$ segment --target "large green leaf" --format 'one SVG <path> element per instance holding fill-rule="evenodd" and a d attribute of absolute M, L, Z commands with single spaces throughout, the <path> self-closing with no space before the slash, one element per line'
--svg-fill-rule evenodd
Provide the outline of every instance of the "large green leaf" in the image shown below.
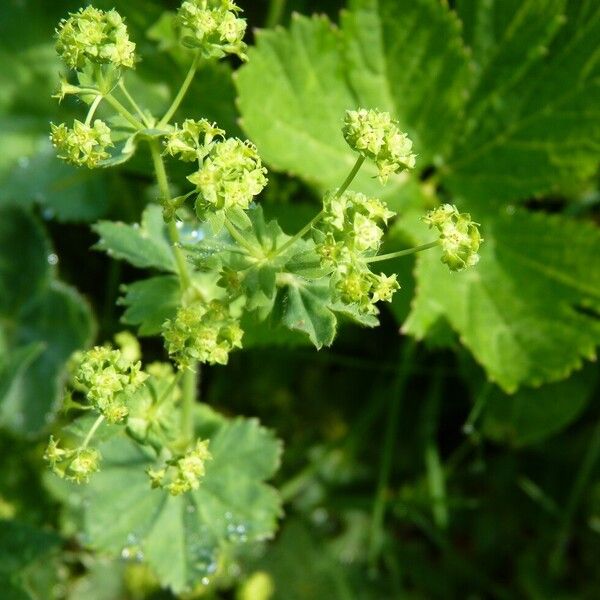
<path fill-rule="evenodd" d="M 249 63 L 238 71 L 236 79 L 239 93 L 239 104 L 242 114 L 242 126 L 258 147 L 265 161 L 274 168 L 292 173 L 321 188 L 330 188 L 340 185 L 354 164 L 356 156 L 344 141 L 341 131 L 345 111 L 362 104 L 344 78 L 344 60 L 341 52 L 342 36 L 325 17 L 306 18 L 295 15 L 289 32 L 282 30 L 259 31 L 257 35 L 257 47 L 251 50 Z M 367 193 L 397 195 L 400 189 L 405 187 L 409 177 L 402 175 L 393 177 L 386 191 L 374 177 L 377 171 L 371 164 L 364 166 L 354 185 Z M 290 142 L 281 144 L 282 139 Z"/>
<path fill-rule="evenodd" d="M 101 237 L 95 248 L 106 251 L 110 256 L 127 261 L 138 268 L 154 268 L 169 272 L 177 272 L 176 265 L 170 242 L 167 235 L 161 207 L 157 205 L 149 205 L 144 212 L 140 225 L 136 224 L 130 225 L 120 222 L 101 221 L 92 228 Z"/>
<path fill-rule="evenodd" d="M 465 126 L 442 172 L 444 180 L 454 192 L 477 203 L 523 199 L 546 192 L 560 191 L 593 174 L 597 168 L 600 145 L 600 58 L 596 48 L 600 32 L 600 4 L 594 0 L 565 2 L 561 0 L 527 0 L 514 10 L 508 21 L 504 2 L 468 2 L 463 14 L 476 14 L 476 24 L 469 20 L 469 32 L 477 31 L 474 53 L 481 66 L 478 81 L 468 102 Z M 486 42 L 494 29 L 500 30 L 496 46 Z"/>
<path fill-rule="evenodd" d="M 278 467 L 281 449 L 279 442 L 255 420 L 238 419 L 227 421 L 221 418 L 206 419 L 203 415 L 196 434 L 209 439 L 213 460 L 207 463 L 206 472 L 198 490 L 176 497 L 170 496 L 165 490 L 151 490 L 145 468 L 154 465 L 154 459 L 125 437 L 116 437 L 99 446 L 104 456 L 102 469 L 84 490 L 86 498 L 85 528 L 90 547 L 126 557 L 143 558 L 153 569 L 164 586 L 180 592 L 214 574 L 226 549 L 233 545 L 265 539 L 273 535 L 282 508 L 276 490 L 263 483 Z"/>
<path fill-rule="evenodd" d="M 483 220 L 486 241 L 482 248 L 481 260 L 476 269 L 460 273 L 450 273 L 440 261 L 439 250 L 421 254 L 417 260 L 417 290 L 410 315 L 404 326 L 405 331 L 422 339 L 441 317 L 447 319 L 491 379 L 510 392 L 523 384 L 536 385 L 565 378 L 572 370 L 581 367 L 583 358 L 594 358 L 596 345 L 600 342 L 600 267 L 597 258 L 600 247 L 600 232 L 596 227 L 559 217 L 519 212 Z M 432 234 L 423 230 L 421 240 L 429 239 Z"/>

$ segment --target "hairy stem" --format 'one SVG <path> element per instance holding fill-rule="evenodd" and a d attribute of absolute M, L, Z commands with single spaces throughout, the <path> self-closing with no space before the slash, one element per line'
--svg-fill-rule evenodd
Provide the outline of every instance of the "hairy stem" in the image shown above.
<path fill-rule="evenodd" d="M 174 221 L 170 221 L 168 225 L 168 232 L 173 248 L 173 252 L 176 262 L 182 291 L 184 291 L 189 287 L 191 280 L 184 254 L 180 247 L 180 239 L 179 232 Z M 167 203 L 171 200 L 167 175 L 157 140 L 151 140 L 149 143 L 157 181 L 161 196 L 162 203 Z"/>
<path fill-rule="evenodd" d="M 129 111 L 111 94 L 104 95 L 104 97 L 109 104 L 124 118 L 136 129 L 140 130 L 145 128 L 144 124 L 140 121 Z"/>
<path fill-rule="evenodd" d="M 321 220 L 325 213 L 322 209 L 318 214 L 299 231 L 278 249 L 277 254 L 281 254 L 310 231 L 313 226 Z"/>
<path fill-rule="evenodd" d="M 178 108 L 186 94 L 198 68 L 201 56 L 199 50 L 195 56 L 188 72 L 178 92 L 171 105 L 159 123 L 159 127 L 163 127 L 168 124 Z"/>
<path fill-rule="evenodd" d="M 90 106 L 88 113 L 85 120 L 85 125 L 90 125 L 94 115 L 99 105 L 103 98 L 102 95 L 97 95 Z"/>
<path fill-rule="evenodd" d="M 374 568 L 376 564 L 383 540 L 383 524 L 386 508 L 389 482 L 392 470 L 392 463 L 396 439 L 400 406 L 410 374 L 415 347 L 414 342 L 409 340 L 405 342 L 400 358 L 397 375 L 391 393 L 390 403 L 384 440 L 383 452 L 380 467 L 377 489 L 372 513 L 368 554 L 370 566 Z"/>
<path fill-rule="evenodd" d="M 188 369 L 184 372 L 182 382 L 182 398 L 181 421 L 181 433 L 187 446 L 192 442 L 195 436 L 195 431 L 193 410 L 196 402 L 199 398 L 199 390 L 200 364 L 197 364 L 196 370 Z"/>
<path fill-rule="evenodd" d="M 404 256 L 410 255 L 435 247 L 439 245 L 439 241 L 432 242 L 421 245 L 411 248 L 399 251 L 372 257 L 366 258 L 364 262 L 370 263 L 383 261 Z"/>
<path fill-rule="evenodd" d="M 335 198 L 339 198 L 348 188 L 356 176 L 361 167 L 365 160 L 365 157 L 360 154 L 352 169 L 342 184 L 337 190 L 335 194 Z"/>
<path fill-rule="evenodd" d="M 310 231 L 312 227 L 318 223 L 326 213 L 322 209 L 317 215 L 298 232 L 277 250 L 277 255 L 281 254 Z M 361 154 L 358 158 L 347 177 L 342 184 L 337 190 L 334 197 L 339 198 L 347 189 L 355 177 L 364 162 L 365 158 Z"/>
<path fill-rule="evenodd" d="M 84 449 L 86 448 L 96 432 L 105 419 L 104 415 L 100 415 L 96 420 L 90 429 L 83 442 L 80 448 Z"/>
<path fill-rule="evenodd" d="M 256 249 L 243 237 L 233 223 L 227 218 L 225 218 L 224 224 L 233 239 L 238 242 L 238 244 L 244 248 L 252 255 L 256 257 L 257 253 Z"/>
<path fill-rule="evenodd" d="M 147 126 L 150 125 L 145 115 L 135 100 L 131 95 L 126 87 L 124 82 L 121 78 L 119 81 L 119 87 L 130 104 L 135 111 L 138 115 L 143 123 Z"/>

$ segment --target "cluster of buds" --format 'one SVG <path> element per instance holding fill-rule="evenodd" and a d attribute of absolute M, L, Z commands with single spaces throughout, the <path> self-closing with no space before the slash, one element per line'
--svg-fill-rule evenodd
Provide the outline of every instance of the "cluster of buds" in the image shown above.
<path fill-rule="evenodd" d="M 473 222 L 468 213 L 460 213 L 454 205 L 444 204 L 429 212 L 422 220 L 432 228 L 437 228 L 440 235 L 440 244 L 443 250 L 442 261 L 453 271 L 460 271 L 468 267 L 476 265 L 479 259 L 478 251 L 482 240 L 477 223 Z"/>
<path fill-rule="evenodd" d="M 388 276 L 383 273 L 377 275 L 370 271 L 363 262 L 340 264 L 332 279 L 335 294 L 344 304 L 355 305 L 361 313 L 373 315 L 379 314 L 375 303 L 382 301 L 391 302 L 394 294 L 400 287 L 395 274 Z"/>
<path fill-rule="evenodd" d="M 127 397 L 137 391 L 149 376 L 141 370 L 141 362 L 128 360 L 120 350 L 115 350 L 105 346 L 98 346 L 80 355 L 79 360 L 79 365 L 75 373 L 74 380 L 74 386 L 84 392 L 90 405 L 107 419 L 108 423 L 115 423 L 123 421 L 129 412 L 126 403 Z"/>
<path fill-rule="evenodd" d="M 191 47 L 199 48 L 204 56 L 208 58 L 220 58 L 228 54 L 236 54 L 241 60 L 246 60 L 246 44 L 242 41 L 246 30 L 246 21 L 237 15 L 242 11 L 232 0 L 188 0 L 183 2 L 178 11 L 178 17 L 179 23 L 183 30 L 183 43 Z"/>
<path fill-rule="evenodd" d="M 198 160 L 202 160 L 209 153 L 215 138 L 223 138 L 225 131 L 217 127 L 216 123 L 212 123 L 205 119 L 197 120 L 187 119 L 180 125 L 176 124 L 172 132 L 166 137 L 165 144 L 165 153 L 182 161 L 187 162 L 192 162 Z"/>
<path fill-rule="evenodd" d="M 111 138 L 111 129 L 101 120 L 97 118 L 92 126 L 75 119 L 72 129 L 68 128 L 64 123 L 57 125 L 51 123 L 51 132 L 50 139 L 60 158 L 73 165 L 91 168 L 97 167 L 101 161 L 108 159 L 111 155 L 105 150 L 114 145 Z"/>
<path fill-rule="evenodd" d="M 324 215 L 319 229 L 314 232 L 317 252 L 320 254 L 323 265 L 334 269 L 332 281 L 335 296 L 344 303 L 356 305 L 360 311 L 369 314 L 377 314 L 376 301 L 391 301 L 393 294 L 400 287 L 395 276 L 377 275 L 371 272 L 365 259 L 378 252 L 384 232 L 384 228 L 394 214 L 383 201 L 355 192 L 347 191 L 340 195 L 331 192 L 325 196 L 323 207 Z"/>
<path fill-rule="evenodd" d="M 111 64 L 117 67 L 133 67 L 135 62 L 135 44 L 129 40 L 127 28 L 121 16 L 115 10 L 103 11 L 90 6 L 71 14 L 68 19 L 62 20 L 57 30 L 56 50 L 68 67 L 79 70 L 83 69 L 88 63 L 103 64 Z"/>
<path fill-rule="evenodd" d="M 51 436 L 48 445 L 44 454 L 44 458 L 48 463 L 53 472 L 60 477 L 80 484 L 88 481 L 91 474 L 98 471 L 101 458 L 99 451 L 93 448 L 83 447 L 73 449 L 69 449 L 60 447 L 60 443 Z"/>
<path fill-rule="evenodd" d="M 205 463 L 213 458 L 208 448 L 209 444 L 208 440 L 197 440 L 196 445 L 182 456 L 168 461 L 165 466 L 157 470 L 152 469 L 148 469 L 147 473 L 150 479 L 152 488 L 157 488 L 166 489 L 172 496 L 177 496 L 192 490 L 198 489 L 201 480 L 205 474 Z"/>
<path fill-rule="evenodd" d="M 200 213 L 207 210 L 216 211 L 236 208 L 247 209 L 255 196 L 259 194 L 267 184 L 266 170 L 263 166 L 255 146 L 248 141 L 244 142 L 236 138 L 228 138 L 223 141 L 218 141 L 211 145 L 210 149 L 199 170 L 188 176 L 188 180 L 195 185 L 198 193 L 197 210 Z"/>
<path fill-rule="evenodd" d="M 351 148 L 358 152 L 364 157 L 374 161 L 378 169 L 380 182 L 385 183 L 391 174 L 407 169 L 411 169 L 415 167 L 416 156 L 412 152 L 412 142 L 405 133 L 401 132 L 396 121 L 387 113 L 374 110 L 359 109 L 358 111 L 347 111 L 344 123 L 343 132 L 344 138 Z"/>
<path fill-rule="evenodd" d="M 213 364 L 227 364 L 229 355 L 233 349 L 242 347 L 243 330 L 239 327 L 239 321 L 232 316 L 228 305 L 218 300 L 214 300 L 209 303 L 198 302 L 192 305 L 180 307 L 174 319 L 167 320 L 163 327 L 163 334 L 167 350 L 177 363 L 180 369 L 188 368 L 196 362 L 203 362 Z"/>

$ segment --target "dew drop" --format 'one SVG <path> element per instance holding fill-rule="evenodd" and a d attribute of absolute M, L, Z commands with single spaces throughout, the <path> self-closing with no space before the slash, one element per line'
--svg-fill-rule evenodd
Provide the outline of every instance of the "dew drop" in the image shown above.
<path fill-rule="evenodd" d="M 58 264 L 59 260 L 58 256 L 54 253 L 52 253 L 47 256 L 47 260 L 48 264 L 53 266 Z"/>
<path fill-rule="evenodd" d="M 202 585 L 208 585 L 210 582 L 209 578 L 207 577 L 203 577 L 201 580 Z"/>
<path fill-rule="evenodd" d="M 42 218 L 45 220 L 50 220 L 54 218 L 55 214 L 54 210 L 50 208 L 45 208 L 42 212 Z"/>

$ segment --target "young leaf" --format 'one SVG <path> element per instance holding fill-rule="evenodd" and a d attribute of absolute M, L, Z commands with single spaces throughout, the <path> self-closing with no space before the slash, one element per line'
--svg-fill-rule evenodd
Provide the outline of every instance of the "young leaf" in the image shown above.
<path fill-rule="evenodd" d="M 160 489 L 152 490 L 144 468 L 154 466 L 154 460 L 126 438 L 118 436 L 99 446 L 104 458 L 102 470 L 94 476 L 86 490 L 87 506 L 85 517 L 85 526 L 91 547 L 126 557 L 143 557 L 157 575 L 162 585 L 179 593 L 215 573 L 218 563 L 228 547 L 272 537 L 281 511 L 280 499 L 274 489 L 263 483 L 278 467 L 281 448 L 279 442 L 255 420 L 237 419 L 233 421 L 211 420 L 206 427 L 203 419 L 196 433 L 203 438 L 210 437 L 210 449 L 213 459 L 206 464 L 206 472 L 198 490 L 175 497 Z"/>
<path fill-rule="evenodd" d="M 138 326 L 138 335 L 143 336 L 150 336 L 160 334 L 164 321 L 173 317 L 179 305 L 181 293 L 178 279 L 173 276 L 159 276 L 139 281 L 124 286 L 124 295 L 118 302 L 127 307 L 120 321 L 128 325 Z"/>
<path fill-rule="evenodd" d="M 287 328 L 305 333 L 317 349 L 331 345 L 335 336 L 337 325 L 337 320 L 329 305 L 331 295 L 328 278 L 313 280 L 306 279 L 290 274 L 286 274 L 286 284 L 279 291 L 276 301 L 273 314 L 275 321 L 280 320 Z"/>
<path fill-rule="evenodd" d="M 143 213 L 141 225 L 130 225 L 118 222 L 101 221 L 92 228 L 101 238 L 95 246 L 96 249 L 103 250 L 115 258 L 125 260 L 140 268 L 155 268 L 159 270 L 170 272 L 176 272 L 177 270 L 170 243 L 167 236 L 161 207 L 157 205 L 149 205 Z"/>
<path fill-rule="evenodd" d="M 508 392 L 514 391 L 521 385 L 539 385 L 564 378 L 575 369 L 581 367 L 583 358 L 595 358 L 595 346 L 600 342 L 600 271 L 597 256 L 600 245 L 600 233 L 596 227 L 558 217 L 518 211 L 514 214 L 481 221 L 485 239 L 477 269 L 460 273 L 451 273 L 441 264 L 439 254 L 435 250 L 419 255 L 417 262 L 417 290 L 410 315 L 404 326 L 405 331 L 421 339 L 440 317 L 447 319 L 477 360 L 486 370 L 489 377 Z"/>

